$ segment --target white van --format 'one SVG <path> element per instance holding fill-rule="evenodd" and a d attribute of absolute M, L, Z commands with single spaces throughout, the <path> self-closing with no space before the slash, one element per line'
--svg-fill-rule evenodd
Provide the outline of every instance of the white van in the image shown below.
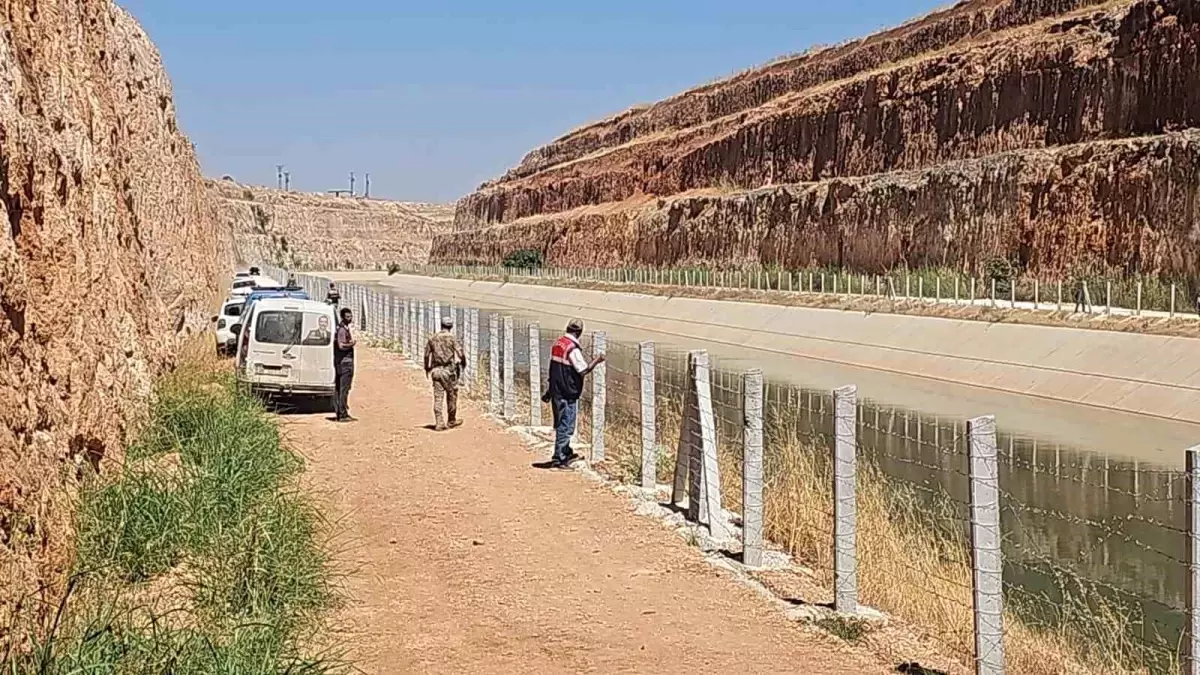
<path fill-rule="evenodd" d="M 305 396 L 327 399 L 330 404 L 335 393 L 333 343 L 336 326 L 333 306 L 321 302 L 291 298 L 265 298 L 253 303 L 248 316 L 244 314 L 238 332 L 237 376 L 240 383 L 257 392 Z"/>
<path fill-rule="evenodd" d="M 238 296 L 244 296 L 248 295 L 257 289 L 270 288 L 282 288 L 284 285 L 269 277 L 263 276 L 250 276 L 242 278 L 235 278 L 231 285 L 231 289 L 229 294 L 231 298 Z"/>

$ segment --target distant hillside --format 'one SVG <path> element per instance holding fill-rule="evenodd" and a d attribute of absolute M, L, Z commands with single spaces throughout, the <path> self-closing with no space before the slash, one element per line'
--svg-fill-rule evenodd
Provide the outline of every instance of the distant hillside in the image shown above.
<path fill-rule="evenodd" d="M 262 187 L 242 185 L 228 180 L 207 180 L 206 185 L 216 204 L 220 222 L 231 229 L 237 257 L 244 262 L 268 262 L 296 269 L 382 268 L 391 262 L 427 262 L 433 236 L 450 230 L 454 205 L 390 201 L 282 191 Z"/>

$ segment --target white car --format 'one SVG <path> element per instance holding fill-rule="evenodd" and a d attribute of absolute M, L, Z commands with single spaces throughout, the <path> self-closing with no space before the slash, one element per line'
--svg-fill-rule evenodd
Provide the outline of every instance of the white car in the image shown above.
<path fill-rule="evenodd" d="M 231 329 L 234 324 L 239 322 L 245 299 L 238 297 L 232 297 L 223 304 L 219 314 L 213 318 L 216 323 L 216 345 L 218 354 L 233 354 L 236 343 L 236 335 Z"/>
<path fill-rule="evenodd" d="M 259 275 L 240 278 L 235 278 L 232 284 L 230 292 L 231 298 L 237 296 L 245 297 L 257 289 L 266 288 L 283 288 L 282 284 L 269 277 Z"/>

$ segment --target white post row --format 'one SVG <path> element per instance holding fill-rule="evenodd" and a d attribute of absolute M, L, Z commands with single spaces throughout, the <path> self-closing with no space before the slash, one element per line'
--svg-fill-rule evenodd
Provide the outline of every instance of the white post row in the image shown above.
<path fill-rule="evenodd" d="M 528 327 L 529 370 L 530 406 L 530 416 L 529 423 L 531 427 L 540 427 L 542 423 L 541 382 L 540 349 L 540 327 L 538 323 L 530 323 Z"/>
<path fill-rule="evenodd" d="M 641 471 L 641 484 L 643 488 L 652 489 L 657 487 L 656 385 L 655 347 L 653 342 L 644 342 L 639 345 L 640 359 L 642 452 Z"/>
<path fill-rule="evenodd" d="M 752 567 L 761 567 L 763 558 L 763 372 L 756 369 L 743 374 L 744 403 L 744 431 L 743 492 L 743 564 Z"/>
<path fill-rule="evenodd" d="M 597 462 L 604 461 L 606 456 L 605 441 L 605 422 L 606 400 L 606 363 L 601 363 L 592 371 L 593 385 L 592 412 L 592 461 Z M 593 337 L 593 358 L 607 353 L 607 334 L 603 332 L 594 332 Z"/>
<path fill-rule="evenodd" d="M 503 316 L 503 406 L 502 415 L 505 420 L 513 421 L 516 415 L 515 406 L 514 320 L 512 316 Z"/>

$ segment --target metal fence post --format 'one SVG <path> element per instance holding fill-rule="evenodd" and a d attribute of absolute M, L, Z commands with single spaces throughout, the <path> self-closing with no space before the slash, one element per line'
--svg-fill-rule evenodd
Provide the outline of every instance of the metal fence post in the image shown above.
<path fill-rule="evenodd" d="M 743 376 L 744 402 L 744 425 L 743 434 L 744 450 L 743 473 L 743 564 L 752 567 L 762 566 L 763 555 L 763 372 L 756 369 L 746 372 Z"/>
<path fill-rule="evenodd" d="M 640 359 L 642 450 L 641 465 L 641 484 L 643 488 L 655 489 L 657 484 L 656 387 L 655 346 L 653 342 L 644 342 L 639 345 Z"/>
<path fill-rule="evenodd" d="M 596 462 L 605 461 L 605 444 L 604 440 L 605 424 L 606 398 L 607 389 L 606 382 L 606 364 L 602 362 L 593 370 L 592 427 L 592 461 Z M 607 342 L 607 336 L 605 332 L 594 332 L 593 337 L 593 357 L 606 354 Z"/>
<path fill-rule="evenodd" d="M 856 479 L 857 473 L 856 443 L 857 420 L 857 387 L 847 386 L 834 391 L 835 424 L 834 489 L 834 566 L 835 610 L 841 613 L 857 613 L 857 556 L 856 545 L 857 523 Z"/>
<path fill-rule="evenodd" d="M 530 426 L 535 427 L 541 426 L 542 420 L 540 350 L 540 325 L 532 322 L 528 327 L 529 357 L 530 417 Z"/>
<path fill-rule="evenodd" d="M 969 420 L 967 424 L 969 441 L 971 534 L 973 573 L 975 656 L 977 675 L 1000 675 L 1004 674 L 1002 565 L 998 467 L 995 417 L 985 416 Z"/>
<path fill-rule="evenodd" d="M 1188 538 L 1187 556 L 1188 568 L 1186 583 L 1186 606 L 1185 637 L 1185 667 L 1184 672 L 1188 675 L 1200 675 L 1200 446 L 1194 446 L 1186 451 L 1186 519 Z"/>
<path fill-rule="evenodd" d="M 515 416 L 515 387 L 514 322 L 513 316 L 503 316 L 503 408 L 502 413 L 505 420 L 513 420 Z"/>
<path fill-rule="evenodd" d="M 488 331 L 489 343 L 489 413 L 500 414 L 502 405 L 501 398 L 500 367 L 500 322 L 498 314 L 492 313 L 489 317 Z"/>

